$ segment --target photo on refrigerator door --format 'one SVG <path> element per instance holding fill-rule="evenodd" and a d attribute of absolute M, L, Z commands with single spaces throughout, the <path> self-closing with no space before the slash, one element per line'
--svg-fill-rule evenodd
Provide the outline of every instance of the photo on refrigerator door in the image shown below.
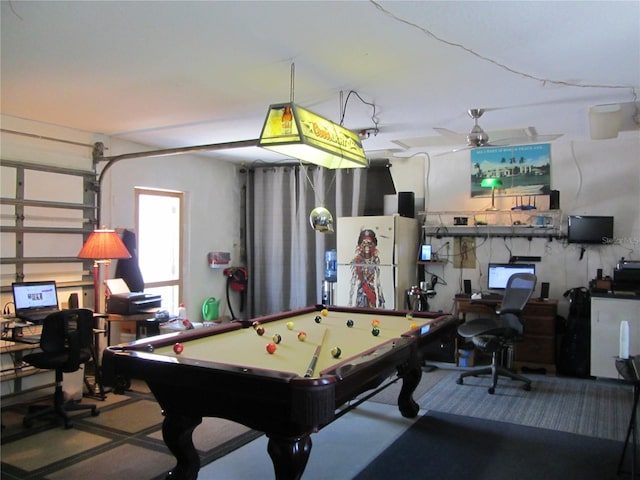
<path fill-rule="evenodd" d="M 365 229 L 360 232 L 357 240 L 354 257 L 351 262 L 349 302 L 350 306 L 377 308 L 385 308 L 385 294 L 382 286 L 380 265 L 381 261 L 377 247 L 378 243 L 377 237 L 374 231 L 370 229 Z"/>

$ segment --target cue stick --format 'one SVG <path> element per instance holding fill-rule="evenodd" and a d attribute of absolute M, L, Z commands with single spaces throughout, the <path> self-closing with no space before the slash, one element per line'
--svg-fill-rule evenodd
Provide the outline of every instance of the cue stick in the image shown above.
<path fill-rule="evenodd" d="M 308 368 L 304 376 L 305 378 L 309 378 L 313 375 L 318 358 L 322 347 L 327 337 L 328 329 L 325 329 L 325 331 L 321 342 L 316 348 L 314 353 L 312 357 Z"/>

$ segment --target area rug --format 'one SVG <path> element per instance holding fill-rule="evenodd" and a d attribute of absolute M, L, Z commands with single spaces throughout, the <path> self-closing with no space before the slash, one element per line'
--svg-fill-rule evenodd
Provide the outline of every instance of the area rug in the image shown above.
<path fill-rule="evenodd" d="M 439 412 L 431 411 L 420 419 L 362 471 L 354 479 L 362 480 L 435 478 L 440 479 L 508 480 L 564 480 L 571 478 L 586 480 L 612 480 L 616 478 L 618 460 L 622 450 L 623 442 L 556 431 Z"/>
<path fill-rule="evenodd" d="M 500 379 L 494 395 L 487 392 L 490 382 L 489 377 L 466 377 L 463 385 L 456 384 L 459 372 L 450 374 L 420 397 L 416 397 L 421 408 L 460 415 L 499 421 L 615 440 L 624 440 L 631 413 L 633 397 L 633 387 L 627 383 L 611 380 L 595 380 L 539 375 L 528 375 L 532 382 L 531 391 L 522 390 L 520 382 Z"/>

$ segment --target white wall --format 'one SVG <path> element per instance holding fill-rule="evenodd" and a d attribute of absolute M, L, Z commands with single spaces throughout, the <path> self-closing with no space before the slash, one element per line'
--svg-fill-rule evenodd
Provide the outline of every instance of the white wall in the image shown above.
<path fill-rule="evenodd" d="M 536 264 L 539 282 L 550 282 L 551 297 L 560 299 L 566 290 L 573 287 L 588 286 L 588 282 L 595 277 L 598 268 L 602 268 L 605 275 L 613 275 L 613 270 L 620 257 L 640 260 L 640 140 L 636 131 L 631 137 L 612 140 L 590 141 L 553 142 L 551 148 L 552 188 L 559 190 L 564 232 L 566 233 L 566 214 L 613 215 L 616 245 L 588 247 L 581 261 L 579 246 L 568 245 L 561 240 L 531 239 L 514 239 L 492 238 L 483 243 L 483 239 L 476 238 L 478 263 L 476 269 L 454 269 L 450 263 L 445 266 L 430 266 L 428 271 L 444 278 L 448 285 L 437 285 L 437 294 L 429 305 L 434 310 L 452 311 L 452 296 L 461 289 L 462 279 L 471 279 L 474 290 L 486 289 L 486 270 L 488 261 L 507 262 L 510 255 L 541 256 L 543 261 Z M 414 191 L 417 198 L 425 197 L 424 212 L 467 210 L 483 210 L 490 204 L 488 199 L 470 199 L 470 156 L 468 150 L 449 155 L 429 157 L 423 153 L 408 159 L 393 159 L 391 171 L 398 191 Z M 499 210 L 509 210 L 514 204 L 514 198 L 499 198 L 495 202 Z M 539 197 L 536 205 L 538 209 L 548 209 L 548 197 Z M 415 190 L 418 171 L 427 180 L 420 189 Z M 431 239 L 435 247 L 453 239 L 443 237 Z"/>
<path fill-rule="evenodd" d="M 185 207 L 184 258 L 185 262 L 183 299 L 192 320 L 201 321 L 201 305 L 207 297 L 226 298 L 226 280 L 221 269 L 212 269 L 208 266 L 207 253 L 213 251 L 226 251 L 231 253 L 231 265 L 241 265 L 240 236 L 240 180 L 236 178 L 237 172 L 233 164 L 202 155 L 185 154 L 172 156 L 131 159 L 116 162 L 106 173 L 102 183 L 102 205 L 101 222 L 110 227 L 134 228 L 134 187 L 141 187 L 173 190 L 185 192 Z M 105 156 L 146 151 L 148 147 L 112 139 Z M 236 294 L 232 291 L 232 307 L 236 316 L 240 316 L 237 304 Z M 220 315 L 229 315 L 226 299 L 220 303 Z M 158 225 L 158 235 L 162 235 L 162 225 Z"/>

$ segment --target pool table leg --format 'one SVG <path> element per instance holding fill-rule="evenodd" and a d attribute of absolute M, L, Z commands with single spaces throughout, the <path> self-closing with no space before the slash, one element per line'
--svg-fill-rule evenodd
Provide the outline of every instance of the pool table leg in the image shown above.
<path fill-rule="evenodd" d="M 413 398 L 413 393 L 420 382 L 422 374 L 422 369 L 418 366 L 408 366 L 406 367 L 399 368 L 399 375 L 402 379 L 402 386 L 398 398 L 398 403 L 399 409 L 402 415 L 407 418 L 415 418 L 418 414 L 420 408 Z"/>
<path fill-rule="evenodd" d="M 276 480 L 299 480 L 302 476 L 310 454 L 312 443 L 310 436 L 306 435 L 300 437 L 288 438 L 268 435 L 269 439 L 268 446 L 268 452 L 273 462 L 276 478 Z"/>
<path fill-rule="evenodd" d="M 176 458 L 177 462 L 176 466 L 165 476 L 166 480 L 196 480 L 200 467 L 200 459 L 193 443 L 192 436 L 193 431 L 202 421 L 202 417 L 191 417 L 179 415 L 166 415 L 163 424 L 162 430 L 164 442 Z"/>

